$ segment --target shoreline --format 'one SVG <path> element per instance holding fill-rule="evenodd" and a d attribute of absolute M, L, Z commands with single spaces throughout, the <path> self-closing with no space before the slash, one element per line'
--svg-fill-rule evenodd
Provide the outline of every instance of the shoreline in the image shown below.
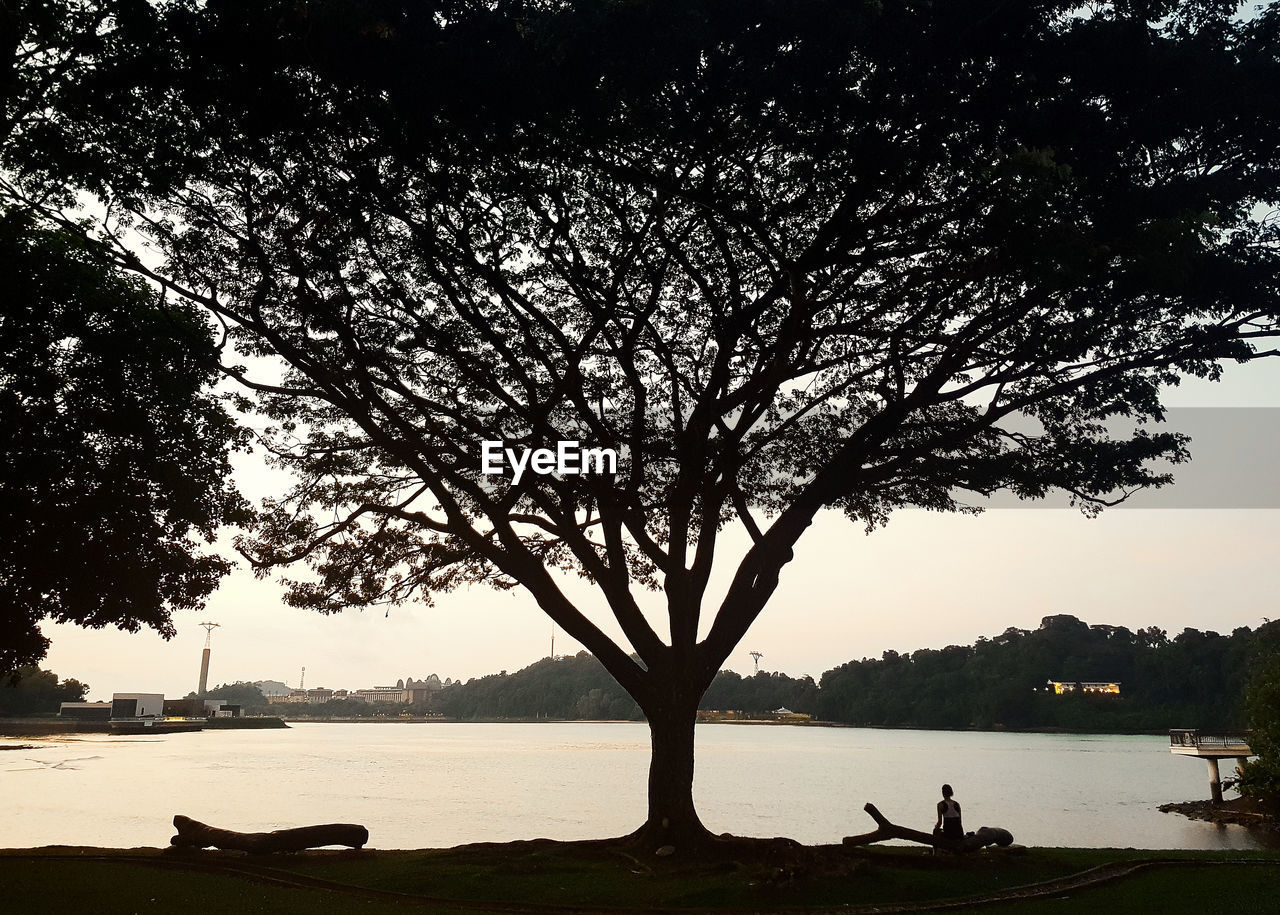
<path fill-rule="evenodd" d="M 171 733 L 182 730 L 206 730 L 272 728 L 287 728 L 297 723 L 393 724 L 645 724 L 645 719 L 485 718 L 469 719 L 454 719 L 441 716 L 419 717 L 323 717 L 275 715 L 210 719 L 193 722 L 174 720 L 168 728 L 161 723 L 151 727 L 138 726 L 133 722 L 122 722 L 126 727 L 112 727 L 110 721 L 86 721 L 53 717 L 26 717 L 0 718 L 0 739 L 96 733 L 100 734 Z M 697 725 L 752 725 L 831 728 L 942 733 L 1041 734 L 1052 735 L 1141 736 L 1167 737 L 1170 729 L 1141 729 L 1107 730 L 1053 727 L 1034 728 L 976 727 L 935 728 L 899 725 L 871 725 L 819 720 L 799 721 L 764 719 L 711 719 L 697 721 Z"/>
<path fill-rule="evenodd" d="M 904 725 L 870 725 L 821 720 L 795 721 L 764 719 L 711 719 L 697 721 L 696 725 L 755 725 L 836 728 L 893 731 L 918 731 L 936 733 L 1048 734 L 1114 736 L 1148 736 L 1168 738 L 1170 729 L 1140 729 L 1104 730 L 1085 728 L 1067 728 L 1052 726 L 1039 728 L 973 727 L 936 728 Z M 292 723 L 422 724 L 426 723 L 459 724 L 646 724 L 646 719 L 496 718 L 455 719 L 443 717 L 385 718 L 367 717 L 355 718 L 297 717 L 281 716 L 282 720 Z"/>
<path fill-rule="evenodd" d="M 289 728 L 288 724 L 281 718 L 273 716 L 211 719 L 180 719 L 160 720 L 150 725 L 141 720 L 86 720 L 66 719 L 55 717 L 35 717 L 0 718 L 0 739 L 13 740 L 40 737 L 73 736 L 92 734 L 131 736 L 144 735 L 162 735 L 209 730 L 270 729 Z"/>
<path fill-rule="evenodd" d="M 1262 799 L 1246 797 L 1238 797 L 1221 803 L 1205 800 L 1161 804 L 1157 809 L 1162 812 L 1179 814 L 1190 819 L 1213 823 L 1220 826 L 1235 825 L 1280 835 L 1280 801 L 1268 803 Z"/>

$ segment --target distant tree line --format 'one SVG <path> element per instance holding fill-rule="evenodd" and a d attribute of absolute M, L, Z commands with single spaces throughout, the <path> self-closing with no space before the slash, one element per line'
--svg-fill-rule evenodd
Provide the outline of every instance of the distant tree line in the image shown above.
<path fill-rule="evenodd" d="M 446 687 L 435 695 L 435 708 L 448 718 L 460 720 L 493 719 L 527 719 L 546 718 L 568 720 L 641 720 L 642 714 L 638 705 L 590 653 L 583 651 L 574 656 L 543 659 L 513 674 L 506 671 Z"/>
<path fill-rule="evenodd" d="M 783 707 L 829 721 L 859 726 L 942 728 L 1057 728 L 1107 731 L 1160 730 L 1172 727 L 1246 727 L 1244 694 L 1255 659 L 1267 639 L 1280 636 L 1280 622 L 1252 630 L 1242 626 L 1228 635 L 1188 628 L 1174 637 L 1154 626 L 1134 632 L 1124 627 L 1088 624 L 1068 614 L 1045 617 L 1036 631 L 1012 628 L 993 638 L 981 638 L 974 645 L 919 650 L 905 654 L 887 650 L 880 658 L 851 661 L 823 674 L 820 680 L 764 671 L 745 677 L 731 671 L 720 671 L 702 698 L 700 709 L 762 714 Z M 584 652 L 573 658 L 544 659 L 514 674 L 501 673 L 453 685 L 436 695 L 434 709 L 451 719 L 550 718 L 562 719 L 639 718 L 639 711 L 593 656 Z M 1120 696 L 1087 694 L 1079 690 L 1058 696 L 1046 683 L 1051 680 L 1072 683 L 1099 681 L 1120 682 Z"/>
<path fill-rule="evenodd" d="M 1090 625 L 1070 615 L 1045 616 L 1037 630 L 1011 629 L 967 646 L 884 652 L 880 658 L 851 661 L 823 674 L 819 681 L 764 670 L 747 677 L 720 670 L 701 700 L 700 709 L 762 714 L 784 707 L 823 720 L 858 726 L 941 728 L 1061 728 L 1116 732 L 1177 727 L 1238 728 L 1263 719 L 1274 691 L 1259 678 L 1268 664 L 1275 667 L 1280 622 L 1235 630 L 1229 635 L 1189 628 L 1171 638 L 1163 629 Z M 314 704 L 271 705 L 253 683 L 223 684 L 205 695 L 239 704 L 245 713 L 283 714 L 289 717 L 347 718 L 439 715 L 452 720 L 551 719 L 562 720 L 641 719 L 639 707 L 592 655 L 584 651 L 572 657 L 545 658 L 515 673 L 503 672 L 445 686 L 424 703 L 372 703 L 349 698 Z M 31 668 L 21 689 L 0 688 L 0 715 L 57 711 L 58 702 L 81 699 L 87 687 Z M 1049 679 L 1073 684 L 1088 681 L 1119 682 L 1121 695 L 1056 694 L 1046 685 Z M 1246 689 L 1252 675 L 1256 682 L 1252 706 L 1246 711 Z"/>
<path fill-rule="evenodd" d="M 87 684 L 71 679 L 60 680 L 55 673 L 31 665 L 18 668 L 0 679 L 0 716 L 18 716 L 57 713 L 61 703 L 82 701 L 89 688 Z"/>
<path fill-rule="evenodd" d="M 583 651 L 574 656 L 543 659 L 515 673 L 501 672 L 464 682 L 452 683 L 435 692 L 427 702 L 411 703 L 369 702 L 353 698 L 338 698 L 322 703 L 271 704 L 253 683 L 226 684 L 207 691 L 206 698 L 221 699 L 240 705 L 245 713 L 270 713 L 289 717 L 348 718 L 415 716 L 441 716 L 454 720 L 531 719 L 545 718 L 561 720 L 640 720 L 642 716 L 638 706 L 590 652 Z"/>
<path fill-rule="evenodd" d="M 775 711 L 782 708 L 814 715 L 819 707 L 819 687 L 811 677 L 806 676 L 796 679 L 779 672 L 758 671 L 752 677 L 743 677 L 733 671 L 721 670 L 716 676 L 700 703 L 700 709 L 742 712 L 752 716 Z"/>
<path fill-rule="evenodd" d="M 244 713 L 264 713 L 269 709 L 270 705 L 266 697 L 256 684 L 238 681 L 230 684 L 222 684 L 206 692 L 198 698 L 222 700 L 230 704 L 239 705 Z M 193 692 L 188 694 L 189 699 L 197 698 L 197 694 Z"/>
<path fill-rule="evenodd" d="M 975 645 L 919 650 L 908 654 L 886 651 L 881 658 L 849 662 L 822 675 L 815 712 L 824 719 L 865 726 L 1061 728 L 1113 731 L 1162 729 L 1172 727 L 1244 727 L 1244 691 L 1260 641 L 1280 624 L 1270 623 L 1254 631 L 1242 626 L 1228 635 L 1188 628 L 1174 638 L 1154 626 L 1134 632 L 1124 627 L 1088 624 L 1068 614 L 1045 617 L 1036 631 L 1010 628 L 997 637 L 979 639 Z M 1120 696 L 1092 695 L 1077 691 L 1059 696 L 1047 687 L 1046 681 L 1113 681 L 1121 683 Z"/>

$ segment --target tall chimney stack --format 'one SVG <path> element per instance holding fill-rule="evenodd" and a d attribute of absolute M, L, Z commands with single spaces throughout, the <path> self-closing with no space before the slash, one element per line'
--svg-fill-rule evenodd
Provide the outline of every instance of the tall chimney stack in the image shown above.
<path fill-rule="evenodd" d="M 203 649 L 198 691 L 196 695 L 203 697 L 207 690 L 208 673 L 211 651 L 211 636 L 213 628 L 218 628 L 220 624 L 209 622 L 198 624 L 206 630 L 206 641 Z"/>
<path fill-rule="evenodd" d="M 199 685 L 197 695 L 202 696 L 207 692 L 207 681 L 211 650 L 209 647 L 204 647 L 202 654 L 202 658 L 199 681 Z"/>

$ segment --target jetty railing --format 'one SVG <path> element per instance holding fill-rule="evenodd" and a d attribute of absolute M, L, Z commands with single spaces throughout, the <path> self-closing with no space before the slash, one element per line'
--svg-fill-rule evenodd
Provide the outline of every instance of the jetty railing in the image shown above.
<path fill-rule="evenodd" d="M 1252 732 L 1247 730 L 1228 730 L 1172 729 L 1169 731 L 1171 748 L 1184 748 L 1198 750 L 1220 750 L 1229 751 L 1241 748 L 1247 749 Z M 1238 755 L 1232 752 L 1225 752 L 1225 756 Z"/>

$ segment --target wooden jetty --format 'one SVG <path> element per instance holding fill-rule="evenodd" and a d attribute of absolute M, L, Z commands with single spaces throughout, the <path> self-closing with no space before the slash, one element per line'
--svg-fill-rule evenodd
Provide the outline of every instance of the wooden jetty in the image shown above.
<path fill-rule="evenodd" d="M 1234 758 L 1242 765 L 1253 754 L 1248 743 L 1250 731 L 1240 731 L 1185 729 L 1170 729 L 1170 750 L 1171 754 L 1205 759 L 1208 767 L 1211 798 L 1214 803 L 1222 803 L 1223 799 L 1218 760 Z"/>

